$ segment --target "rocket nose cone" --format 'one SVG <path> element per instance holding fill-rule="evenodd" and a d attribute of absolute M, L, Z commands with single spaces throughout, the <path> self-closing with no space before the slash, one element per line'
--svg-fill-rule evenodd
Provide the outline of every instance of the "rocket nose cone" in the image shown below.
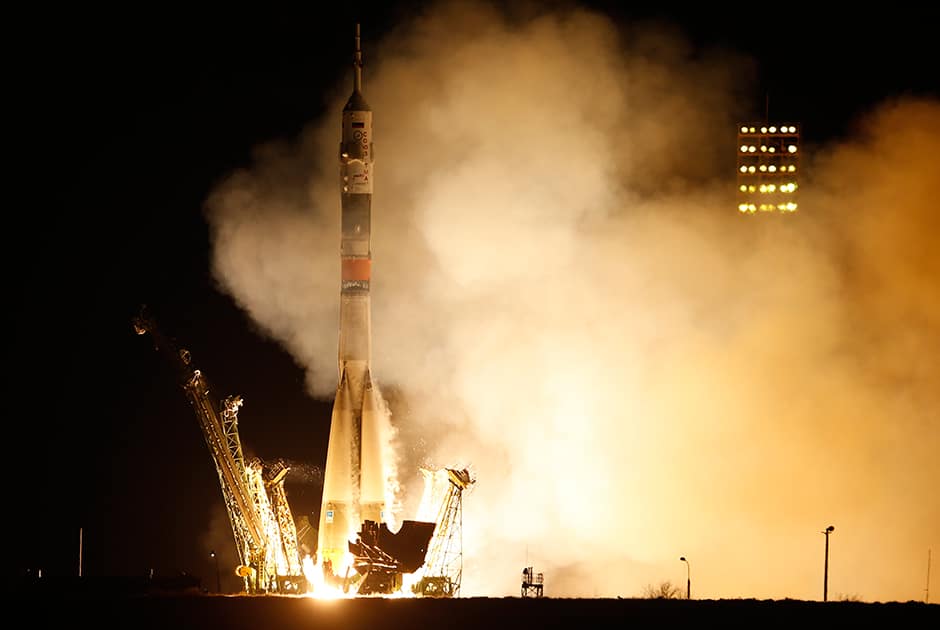
<path fill-rule="evenodd" d="M 355 89 L 344 106 L 344 111 L 371 111 L 371 109 L 360 92 Z"/>

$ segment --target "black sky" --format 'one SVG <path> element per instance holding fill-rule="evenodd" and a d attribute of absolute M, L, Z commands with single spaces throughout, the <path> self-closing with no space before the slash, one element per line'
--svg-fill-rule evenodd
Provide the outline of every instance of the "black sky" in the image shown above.
<path fill-rule="evenodd" d="M 393 24 L 419 12 L 423 3 L 410 2 L 331 12 L 220 8 L 214 13 L 156 5 L 152 9 L 27 11 L 8 15 L 8 154 L 13 161 L 5 249 L 9 349 L 6 392 L 11 478 L 14 570 L 66 574 L 77 570 L 78 530 L 84 528 L 86 574 L 141 574 L 146 571 L 206 573 L 208 564 L 202 541 L 211 512 L 222 508 L 215 472 L 196 421 L 171 370 L 153 350 L 149 339 L 134 336 L 130 321 L 140 304 L 149 303 L 166 331 L 190 349 L 220 397 L 237 392 L 247 401 L 240 414 L 242 443 L 263 458 L 284 458 L 314 467 L 324 464 L 330 401 L 314 401 L 304 392 L 303 371 L 281 348 L 258 333 L 229 297 L 216 290 L 209 269 L 209 235 L 201 207 L 212 187 L 231 170 L 249 164 L 253 147 L 275 138 L 292 139 L 324 111 L 327 95 L 348 76 L 352 24 L 361 21 L 367 69 L 371 47 Z M 880 7 L 876 13 L 836 16 L 818 15 L 812 5 L 731 11 L 703 5 L 588 2 L 623 22 L 655 18 L 675 25 L 701 47 L 726 47 L 758 58 L 760 83 L 754 90 L 755 111 L 763 111 L 763 94 L 771 92 L 771 110 L 800 121 L 811 140 L 822 141 L 847 132 L 854 117 L 874 103 L 903 94 L 938 94 L 930 16 L 919 5 Z M 297 512 L 317 509 L 315 485 L 299 484 L 290 496 Z"/>

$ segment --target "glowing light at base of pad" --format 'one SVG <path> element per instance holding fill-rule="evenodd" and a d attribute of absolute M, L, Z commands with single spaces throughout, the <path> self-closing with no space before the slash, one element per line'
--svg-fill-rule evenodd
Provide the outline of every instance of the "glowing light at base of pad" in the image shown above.
<path fill-rule="evenodd" d="M 303 559 L 303 570 L 308 582 L 308 589 L 307 596 L 318 599 L 337 599 L 354 597 L 356 593 L 348 592 L 344 592 L 341 588 L 326 581 L 322 567 L 318 564 L 314 563 L 313 559 L 308 555 Z M 347 553 L 348 565 L 345 561 L 343 571 L 352 565 L 352 554 Z"/>

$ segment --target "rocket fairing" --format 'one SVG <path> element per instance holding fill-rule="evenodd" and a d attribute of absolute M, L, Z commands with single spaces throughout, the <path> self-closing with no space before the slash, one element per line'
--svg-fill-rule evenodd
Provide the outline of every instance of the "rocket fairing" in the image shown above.
<path fill-rule="evenodd" d="M 330 567 L 339 575 L 349 553 L 348 543 L 356 538 L 362 522 L 369 520 L 380 523 L 385 521 L 384 467 L 380 436 L 381 400 L 371 378 L 371 317 L 370 294 L 371 266 L 371 218 L 373 150 L 372 135 L 372 112 L 362 95 L 362 63 L 359 28 L 357 23 L 354 60 L 354 88 L 342 111 L 342 134 L 339 148 L 342 210 L 340 255 L 341 263 L 340 324 L 338 354 L 338 384 L 333 406 L 318 534 L 318 557 L 322 567 Z"/>

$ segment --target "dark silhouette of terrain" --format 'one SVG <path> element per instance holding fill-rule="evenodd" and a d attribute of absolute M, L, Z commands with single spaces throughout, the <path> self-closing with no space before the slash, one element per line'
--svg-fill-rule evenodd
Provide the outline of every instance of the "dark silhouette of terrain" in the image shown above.
<path fill-rule="evenodd" d="M 754 599 L 704 600 L 630 598 L 606 599 L 526 598 L 521 597 L 433 599 L 362 597 L 350 599 L 321 600 L 300 596 L 262 595 L 206 595 L 197 580 L 183 576 L 155 583 L 144 580 L 35 580 L 12 585 L 7 593 L 12 596 L 7 618 L 20 619 L 21 627 L 165 628 L 178 630 L 223 628 L 260 630 L 301 628 L 349 630 L 357 628 L 384 630 L 404 628 L 496 630 L 500 628 L 609 628 L 662 626 L 767 628 L 772 627 L 850 627 L 904 628 L 912 627 L 940 627 L 940 605 L 913 601 L 878 603 L 847 601 L 758 600 Z"/>

